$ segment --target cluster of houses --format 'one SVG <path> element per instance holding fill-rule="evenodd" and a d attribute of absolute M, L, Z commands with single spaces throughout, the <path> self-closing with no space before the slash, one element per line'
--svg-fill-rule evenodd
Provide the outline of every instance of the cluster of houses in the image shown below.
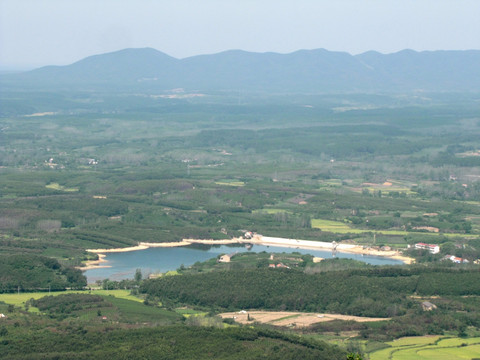
<path fill-rule="evenodd" d="M 435 254 L 439 253 L 440 251 L 439 245 L 436 244 L 418 243 L 416 244 L 415 245 L 415 249 L 419 249 L 428 250 L 430 253 Z M 466 259 L 452 255 L 446 255 L 441 259 L 444 260 L 449 260 L 455 263 L 460 264 L 464 263 L 468 263 L 470 262 Z"/>
<path fill-rule="evenodd" d="M 244 235 L 244 238 L 247 239 L 252 239 L 254 235 L 255 234 L 251 231 L 246 231 Z"/>

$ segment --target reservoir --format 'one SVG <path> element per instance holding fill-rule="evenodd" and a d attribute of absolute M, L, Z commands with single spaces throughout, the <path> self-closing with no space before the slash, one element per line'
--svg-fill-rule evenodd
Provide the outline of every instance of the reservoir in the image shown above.
<path fill-rule="evenodd" d="M 154 247 L 142 250 L 128 252 L 106 253 L 105 259 L 107 262 L 101 264 L 111 267 L 88 270 L 84 273 L 87 277 L 89 283 L 108 278 L 112 280 L 132 279 L 137 268 L 141 269 L 143 276 L 146 277 L 152 273 L 165 272 L 178 269 L 182 264 L 187 267 L 199 261 L 202 262 L 215 257 L 221 254 L 225 254 L 247 252 L 290 253 L 295 252 L 303 254 L 309 254 L 317 257 L 326 258 L 333 258 L 331 250 L 316 250 L 260 245 L 253 245 L 249 250 L 242 244 L 213 246 L 197 245 L 166 248 Z M 376 256 L 337 252 L 335 256 L 339 258 L 347 258 L 362 261 L 375 265 L 402 265 L 402 261 L 389 258 Z"/>

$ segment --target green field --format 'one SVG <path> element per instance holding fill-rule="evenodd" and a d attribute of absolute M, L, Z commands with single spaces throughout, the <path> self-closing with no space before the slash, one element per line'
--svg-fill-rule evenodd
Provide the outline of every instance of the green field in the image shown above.
<path fill-rule="evenodd" d="M 404 236 L 409 234 L 411 232 L 396 230 L 372 230 L 356 229 L 351 227 L 347 224 L 342 222 L 336 221 L 327 220 L 319 219 L 311 219 L 312 228 L 321 229 L 323 231 L 341 234 L 348 234 L 346 233 L 356 234 L 375 233 L 379 234 Z"/>
<path fill-rule="evenodd" d="M 291 213 L 290 211 L 282 209 L 274 208 L 265 208 L 263 209 L 257 209 L 252 212 L 255 213 L 263 213 L 270 214 L 287 213 Z"/>
<path fill-rule="evenodd" d="M 208 312 L 200 311 L 188 308 L 178 308 L 174 311 L 179 314 L 180 314 L 186 318 L 188 318 L 192 316 L 205 316 L 209 313 Z"/>
<path fill-rule="evenodd" d="M 392 347 L 374 352 L 370 354 L 370 360 L 384 360 L 388 359 L 397 360 L 444 360 L 458 360 L 471 359 L 480 357 L 480 337 L 461 339 L 463 338 L 446 338 L 438 336 L 426 336 L 424 337 L 413 337 L 403 338 L 386 343 Z"/>
<path fill-rule="evenodd" d="M 77 188 L 69 188 L 61 185 L 57 183 L 51 183 L 44 186 L 48 189 L 58 190 L 68 192 L 76 192 L 80 190 Z"/>
<path fill-rule="evenodd" d="M 416 235 L 429 236 L 435 237 L 436 236 L 456 237 L 467 238 L 474 238 L 478 236 L 468 234 L 454 233 L 429 233 L 408 231 L 394 230 L 374 230 L 358 229 L 352 228 L 349 224 L 337 221 L 326 220 L 320 219 L 312 219 L 311 224 L 312 228 L 316 228 L 323 231 L 335 233 L 340 234 L 362 234 L 371 233 L 398 236 Z"/>
<path fill-rule="evenodd" d="M 223 181 L 217 181 L 214 183 L 218 185 L 231 186 L 235 186 L 240 187 L 245 186 L 245 183 L 241 181 L 229 181 L 225 180 Z"/>
<path fill-rule="evenodd" d="M 62 295 L 67 294 L 88 294 L 106 296 L 112 296 L 117 298 L 129 300 L 139 302 L 143 302 L 143 299 L 141 299 L 132 295 L 129 290 L 102 290 L 98 290 L 86 291 L 69 290 L 65 291 L 53 292 L 49 293 L 47 292 L 17 293 L 6 293 L 0 294 L 0 301 L 17 306 L 24 307 L 26 302 L 31 299 L 38 299 L 49 295 L 54 296 Z"/>

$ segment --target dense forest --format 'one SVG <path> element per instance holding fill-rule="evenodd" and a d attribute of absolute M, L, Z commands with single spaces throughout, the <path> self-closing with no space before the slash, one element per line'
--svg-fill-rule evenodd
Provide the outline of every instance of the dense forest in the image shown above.
<path fill-rule="evenodd" d="M 471 295 L 480 296 L 480 274 L 477 269 L 465 270 L 437 267 L 415 267 L 411 268 L 397 267 L 380 267 L 376 268 L 341 271 L 331 271 L 308 275 L 303 272 L 286 269 L 266 269 L 219 271 L 202 274 L 167 277 L 143 282 L 140 291 L 157 297 L 163 302 L 170 302 L 231 310 L 252 308 L 280 310 L 341 313 L 361 316 L 384 317 L 405 314 L 408 308 L 416 306 L 416 302 L 409 297 L 413 295 L 425 297 L 450 295 L 461 296 Z"/>
<path fill-rule="evenodd" d="M 87 285 L 87 280 L 80 270 L 62 265 L 55 259 L 42 256 L 30 255 L 10 255 L 0 257 L 0 292 L 31 291 L 52 291 L 64 290 L 67 288 L 74 288 L 81 289 Z"/>

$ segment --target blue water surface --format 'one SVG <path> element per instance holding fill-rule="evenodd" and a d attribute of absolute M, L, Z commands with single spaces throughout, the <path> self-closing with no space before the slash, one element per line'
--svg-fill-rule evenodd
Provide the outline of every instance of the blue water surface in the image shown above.
<path fill-rule="evenodd" d="M 260 252 L 265 251 L 271 253 L 288 253 L 297 252 L 303 254 L 310 254 L 317 257 L 326 258 L 333 258 L 332 252 L 327 250 L 316 250 L 259 245 L 253 245 L 251 249 L 247 249 L 244 244 L 234 244 L 236 245 L 206 246 L 195 245 L 186 247 L 180 247 L 164 248 L 156 247 L 138 251 L 115 253 L 107 253 L 105 259 L 107 262 L 103 264 L 110 266 L 109 268 L 93 269 L 85 272 L 89 283 L 108 278 L 112 280 L 132 279 L 137 268 L 141 270 L 143 275 L 145 276 L 151 273 L 156 273 L 169 271 L 178 269 L 182 264 L 187 267 L 199 261 L 202 262 L 216 257 L 220 254 L 226 254 L 238 252 Z M 384 257 L 337 252 L 335 257 L 342 258 L 347 258 L 362 261 L 375 265 L 399 265 L 404 263 L 401 261 Z"/>

